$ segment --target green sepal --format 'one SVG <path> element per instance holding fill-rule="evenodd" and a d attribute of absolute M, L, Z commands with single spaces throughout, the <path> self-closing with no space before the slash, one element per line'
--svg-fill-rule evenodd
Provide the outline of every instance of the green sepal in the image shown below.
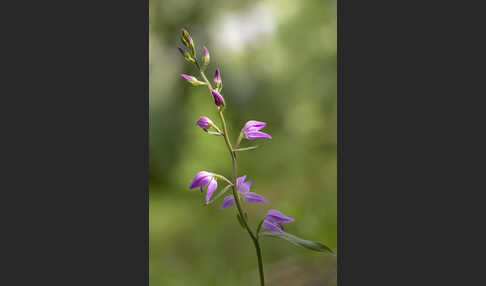
<path fill-rule="evenodd" d="M 194 82 L 191 82 L 192 86 L 203 86 L 207 85 L 206 83 L 198 80 Z"/>

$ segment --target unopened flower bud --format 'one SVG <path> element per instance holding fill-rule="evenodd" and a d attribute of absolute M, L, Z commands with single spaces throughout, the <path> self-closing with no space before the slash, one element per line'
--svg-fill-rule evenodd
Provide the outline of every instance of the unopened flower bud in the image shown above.
<path fill-rule="evenodd" d="M 181 74 L 181 77 L 188 81 L 188 82 L 194 86 L 206 85 L 207 84 L 198 80 L 193 76 L 188 75 L 184 74 Z"/>
<path fill-rule="evenodd" d="M 181 34 L 183 38 L 185 38 L 189 37 L 189 34 L 187 30 L 183 28 L 181 30 Z"/>
<path fill-rule="evenodd" d="M 181 37 L 180 39 L 182 44 L 187 48 L 189 48 L 189 44 L 186 40 L 185 38 Z"/>
<path fill-rule="evenodd" d="M 205 46 L 203 49 L 204 50 L 203 59 L 203 63 L 206 67 L 209 64 L 210 60 L 210 55 L 208 50 Z"/>
<path fill-rule="evenodd" d="M 203 116 L 204 117 L 200 117 L 197 121 L 196 124 L 203 129 L 203 130 L 208 131 L 208 129 L 212 127 L 214 123 L 207 117 Z"/>
<path fill-rule="evenodd" d="M 187 43 L 188 41 L 189 47 L 189 48 L 193 56 L 195 56 L 195 50 L 194 43 L 191 37 L 187 37 L 189 38 L 186 38 Z"/>
<path fill-rule="evenodd" d="M 216 88 L 219 88 L 222 82 L 221 77 L 220 71 L 218 67 L 215 72 L 214 78 L 213 80 L 216 86 Z"/>
<path fill-rule="evenodd" d="M 190 49 L 192 56 L 195 56 L 195 52 L 194 43 L 187 30 L 183 28 L 182 30 L 181 28 L 181 33 L 182 35 L 181 40 L 184 45 L 189 49 Z"/>
<path fill-rule="evenodd" d="M 215 104 L 218 106 L 224 106 L 224 99 L 221 94 L 217 91 L 213 89 L 211 92 L 213 96 Z"/>
<path fill-rule="evenodd" d="M 182 48 L 178 48 L 178 49 L 180 52 L 185 58 L 187 60 L 190 62 L 195 63 L 195 60 L 188 54 L 190 53 L 185 52 Z"/>

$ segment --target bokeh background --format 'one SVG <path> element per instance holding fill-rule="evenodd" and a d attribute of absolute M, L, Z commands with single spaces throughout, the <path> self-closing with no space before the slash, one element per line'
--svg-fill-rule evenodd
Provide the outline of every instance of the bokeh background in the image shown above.
<path fill-rule="evenodd" d="M 275 208 L 295 218 L 295 222 L 287 225 L 286 231 L 306 239 L 321 241 L 333 249 L 337 248 L 337 190 L 336 186 L 337 162 L 336 152 L 337 144 L 337 69 L 336 0 L 274 0 L 256 1 L 216 0 L 211 1 L 189 0 L 150 0 L 149 20 L 150 42 L 150 285 L 258 285 L 257 262 L 253 245 L 247 234 L 237 223 L 235 208 L 220 210 L 219 204 L 203 206 L 204 195 L 197 191 L 188 191 L 188 185 L 197 171 L 206 170 L 231 176 L 231 160 L 221 137 L 206 135 L 195 123 L 198 117 L 205 115 L 220 123 L 217 113 L 206 87 L 192 87 L 179 77 L 181 73 L 196 75 L 196 69 L 178 53 L 180 27 L 189 29 L 200 55 L 203 44 L 211 52 L 211 63 L 206 73 L 211 80 L 216 66 L 221 69 L 224 86 L 223 93 L 228 107 L 225 114 L 233 141 L 246 121 L 251 119 L 267 122 L 266 132 L 272 135 L 272 140 L 259 140 L 259 149 L 238 153 L 239 175 L 247 174 L 253 181 L 252 190 L 269 199 L 269 204 L 245 204 L 251 225 L 256 225 L 268 209 Z M 267 285 L 336 285 L 336 257 L 299 248 L 282 240 L 265 237 L 262 243 Z M 242 146 L 252 145 L 246 140 Z"/>

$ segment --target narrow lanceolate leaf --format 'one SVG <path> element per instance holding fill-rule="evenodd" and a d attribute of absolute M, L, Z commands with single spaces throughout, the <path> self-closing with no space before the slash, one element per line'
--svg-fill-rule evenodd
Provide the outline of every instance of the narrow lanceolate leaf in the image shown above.
<path fill-rule="evenodd" d="M 232 185 L 227 185 L 224 189 L 209 201 L 208 204 L 210 204 L 214 202 L 219 199 L 222 195 L 228 191 Z"/>
<path fill-rule="evenodd" d="M 335 253 L 328 247 L 321 243 L 313 241 L 305 240 L 288 233 L 284 232 L 281 233 L 272 231 L 271 231 L 260 232 L 260 236 L 269 236 L 279 238 L 285 240 L 295 245 L 312 250 L 322 252 L 327 252 L 333 254 Z"/>
<path fill-rule="evenodd" d="M 239 222 L 243 229 L 244 227 L 245 229 L 245 225 L 242 219 L 239 215 L 240 214 L 237 214 L 237 218 Z"/>
<path fill-rule="evenodd" d="M 234 151 L 238 152 L 239 151 L 244 151 L 251 150 L 255 149 L 259 147 L 257 144 L 256 146 L 254 146 L 242 148 L 235 149 Z"/>

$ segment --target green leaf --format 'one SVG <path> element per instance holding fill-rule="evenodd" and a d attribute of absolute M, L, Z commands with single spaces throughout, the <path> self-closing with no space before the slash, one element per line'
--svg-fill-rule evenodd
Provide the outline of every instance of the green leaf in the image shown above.
<path fill-rule="evenodd" d="M 208 202 L 208 205 L 214 202 L 220 198 L 223 194 L 227 192 L 232 185 L 227 185 L 223 190 L 214 197 Z"/>
<path fill-rule="evenodd" d="M 287 241 L 295 245 L 312 250 L 322 252 L 327 252 L 332 254 L 335 255 L 333 251 L 328 247 L 321 243 L 313 241 L 305 240 L 288 233 L 284 232 L 281 233 L 272 231 L 264 231 L 266 232 L 262 232 L 258 235 L 263 236 L 269 236 L 279 238 Z"/>
<path fill-rule="evenodd" d="M 242 148 L 239 148 L 234 150 L 235 152 L 244 151 L 251 150 L 255 149 L 259 147 L 258 145 L 254 146 Z"/>

